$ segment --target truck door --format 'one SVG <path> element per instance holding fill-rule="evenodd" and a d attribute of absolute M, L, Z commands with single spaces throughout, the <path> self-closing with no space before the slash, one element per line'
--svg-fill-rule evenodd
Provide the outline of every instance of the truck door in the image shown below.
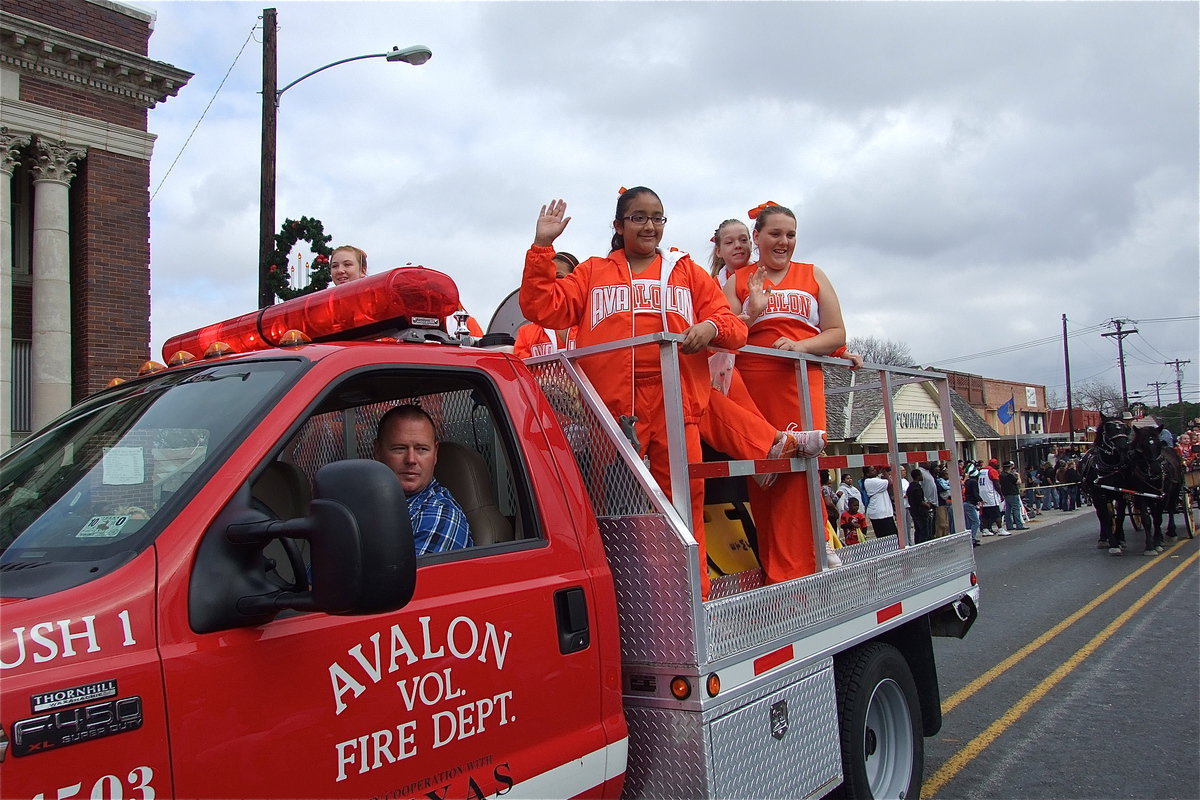
<path fill-rule="evenodd" d="M 473 547 L 419 557 L 416 595 L 409 605 L 396 613 L 366 616 L 288 613 L 264 625 L 197 634 L 178 624 L 179 639 L 162 643 L 177 796 L 468 798 L 516 796 L 574 797 L 593 792 L 608 778 L 601 694 L 616 685 L 600 676 L 600 644 L 591 638 L 595 599 L 572 519 L 535 414 L 512 417 L 516 388 L 498 384 L 482 371 L 393 370 L 362 369 L 327 392 L 301 427 L 274 449 L 268 461 L 285 463 L 304 493 L 311 475 L 325 462 L 345 457 L 367 457 L 378 417 L 397 402 L 416 402 L 434 418 L 440 438 L 438 479 L 458 496 L 474 492 L 485 500 L 463 499 L 463 506 L 487 507 L 472 519 Z M 164 615 L 187 617 L 186 591 L 163 597 Z M 278 470 L 264 461 L 250 480 Z M 277 509 L 298 502 L 266 498 Z"/>

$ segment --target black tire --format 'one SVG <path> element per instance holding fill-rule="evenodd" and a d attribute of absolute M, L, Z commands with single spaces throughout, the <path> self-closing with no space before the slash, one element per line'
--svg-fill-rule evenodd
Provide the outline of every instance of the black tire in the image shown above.
<path fill-rule="evenodd" d="M 873 641 L 836 657 L 835 672 L 840 738 L 844 781 L 837 796 L 859 800 L 911 800 L 919 797 L 923 776 L 924 741 L 922 731 L 920 699 L 909 666 L 900 651 L 888 644 Z"/>

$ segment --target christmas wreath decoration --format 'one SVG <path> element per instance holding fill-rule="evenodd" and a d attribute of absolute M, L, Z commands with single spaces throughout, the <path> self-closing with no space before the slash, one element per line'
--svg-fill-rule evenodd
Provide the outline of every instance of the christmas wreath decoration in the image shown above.
<path fill-rule="evenodd" d="M 287 300 L 327 288 L 331 280 L 330 267 L 330 257 L 333 251 L 328 245 L 333 236 L 324 234 L 322 222 L 312 218 L 302 217 L 298 220 L 285 219 L 279 232 L 275 237 L 275 249 L 268 263 L 267 281 L 274 295 L 283 300 Z M 289 264 L 289 255 L 296 243 L 302 240 L 308 242 L 313 252 L 317 254 L 312 262 L 308 283 L 300 288 L 291 288 L 289 276 L 297 267 Z"/>

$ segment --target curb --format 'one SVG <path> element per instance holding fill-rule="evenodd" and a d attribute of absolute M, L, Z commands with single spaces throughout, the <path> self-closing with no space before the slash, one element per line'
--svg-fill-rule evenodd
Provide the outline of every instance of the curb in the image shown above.
<path fill-rule="evenodd" d="M 1063 522 L 1083 516 L 1094 516 L 1095 512 L 1092 506 L 1085 504 L 1074 510 L 1066 512 L 1058 510 L 1043 511 L 1040 515 L 1027 520 L 1028 530 L 1018 530 L 1012 531 L 1012 536 L 1017 536 L 1056 525 Z M 1008 536 L 985 536 L 981 533 L 978 541 L 983 545 L 1012 538 Z"/>

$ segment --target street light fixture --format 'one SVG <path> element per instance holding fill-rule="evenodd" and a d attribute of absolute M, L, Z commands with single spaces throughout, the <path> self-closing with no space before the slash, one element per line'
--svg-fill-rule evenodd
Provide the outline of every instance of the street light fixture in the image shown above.
<path fill-rule="evenodd" d="M 341 59 L 313 70 L 292 81 L 281 89 L 277 89 L 277 61 L 276 10 L 272 8 L 263 11 L 264 34 L 263 45 L 262 128 L 260 198 L 260 227 L 258 285 L 259 307 L 264 308 L 273 304 L 275 297 L 268 280 L 269 260 L 274 252 L 277 116 L 279 98 L 289 89 L 304 80 L 329 68 L 353 61 L 374 58 L 383 58 L 390 62 L 401 62 L 416 66 L 426 63 L 432 56 L 431 49 L 420 45 L 399 48 L 394 46 L 389 52 L 362 55 Z"/>

